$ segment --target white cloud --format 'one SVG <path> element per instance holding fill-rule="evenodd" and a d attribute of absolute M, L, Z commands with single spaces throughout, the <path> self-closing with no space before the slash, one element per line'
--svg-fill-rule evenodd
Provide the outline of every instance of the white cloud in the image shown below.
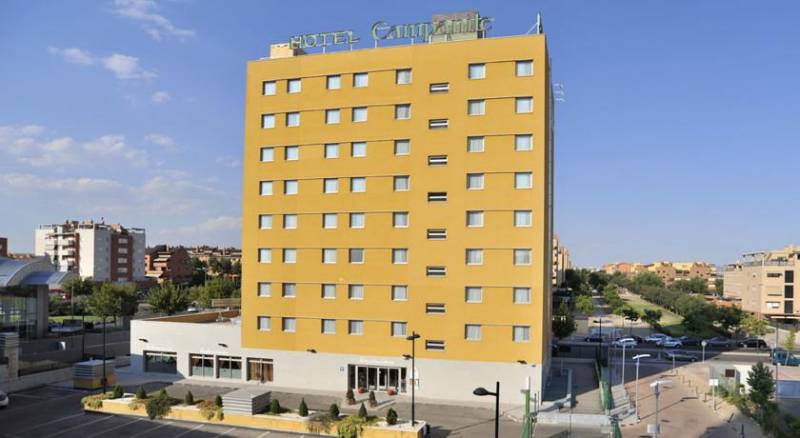
<path fill-rule="evenodd" d="M 91 192 L 105 192 L 119 189 L 125 187 L 116 181 L 106 179 L 85 177 L 69 178 L 52 178 L 44 177 L 28 173 L 9 173 L 7 174 L 0 174 L 0 190 L 6 190 L 13 193 L 26 192 L 46 191 L 71 194 L 79 194 Z"/>
<path fill-rule="evenodd" d="M 166 135 L 157 133 L 152 133 L 145 136 L 145 140 L 151 143 L 162 147 L 165 151 L 169 152 L 173 152 L 177 150 L 178 146 L 174 139 Z"/>
<path fill-rule="evenodd" d="M 95 59 L 90 52 L 76 47 L 60 49 L 62 48 L 50 46 L 48 49 L 49 53 L 62 57 L 68 62 L 83 65 L 92 65 L 95 61 Z"/>
<path fill-rule="evenodd" d="M 195 30 L 186 28 L 180 28 L 172 24 L 172 22 L 164 16 L 158 13 L 159 6 L 157 2 L 153 0 L 114 0 L 113 7 L 113 12 L 118 15 L 125 17 L 140 23 L 143 30 L 155 40 L 160 41 L 166 36 L 172 36 L 184 40 L 195 36 Z"/>
<path fill-rule="evenodd" d="M 172 99 L 171 95 L 167 92 L 163 91 L 157 91 L 151 95 L 151 102 L 155 104 L 159 105 L 167 103 Z"/>
<path fill-rule="evenodd" d="M 238 246 L 241 236 L 242 221 L 240 216 L 221 215 L 219 216 L 211 217 L 205 221 L 191 225 L 172 228 L 164 228 L 155 233 L 160 238 L 175 244 L 184 244 L 188 245 L 207 244 L 223 246 L 227 246 L 233 244 Z"/>
<path fill-rule="evenodd" d="M 123 135 L 104 135 L 94 140 L 84 143 L 83 149 L 91 154 L 101 156 L 114 156 L 119 157 L 127 161 L 133 166 L 142 167 L 148 165 L 148 157 L 145 151 L 128 145 Z"/>
<path fill-rule="evenodd" d="M 241 166 L 241 161 L 237 159 L 228 157 L 218 157 L 215 161 L 218 163 L 231 168 L 236 168 Z"/>
<path fill-rule="evenodd" d="M 158 76 L 155 72 L 144 70 L 139 64 L 139 58 L 121 54 L 115 53 L 110 56 L 103 59 L 103 66 L 108 70 L 115 74 L 116 77 L 120 79 L 152 79 Z"/>

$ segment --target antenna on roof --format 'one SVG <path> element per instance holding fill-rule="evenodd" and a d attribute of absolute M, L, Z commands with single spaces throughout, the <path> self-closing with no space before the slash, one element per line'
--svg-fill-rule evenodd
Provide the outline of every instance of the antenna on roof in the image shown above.
<path fill-rule="evenodd" d="M 543 32 L 542 15 L 540 11 L 537 15 L 536 23 L 526 32 L 526 34 L 530 34 L 535 30 L 535 34 L 542 34 Z"/>

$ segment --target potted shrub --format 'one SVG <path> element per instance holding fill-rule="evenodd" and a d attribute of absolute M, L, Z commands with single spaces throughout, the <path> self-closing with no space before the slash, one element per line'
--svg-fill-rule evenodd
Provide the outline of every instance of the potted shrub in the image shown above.
<path fill-rule="evenodd" d="M 144 386 L 140 386 L 137 391 L 135 395 L 136 399 L 143 400 L 147 398 L 147 394 L 143 387 Z"/>
<path fill-rule="evenodd" d="M 309 414 L 307 406 L 305 401 L 302 397 L 298 410 L 298 414 L 303 417 L 307 417 Z"/>
<path fill-rule="evenodd" d="M 367 410 L 363 402 L 362 402 L 358 411 L 357 416 L 357 417 L 362 418 L 367 418 L 368 416 Z"/>
<path fill-rule="evenodd" d="M 393 408 L 389 408 L 386 414 L 386 421 L 388 425 L 393 425 L 397 424 L 398 417 L 396 412 Z"/>
<path fill-rule="evenodd" d="M 335 420 L 339 418 L 340 412 L 338 407 L 335 403 L 330 406 L 328 414 L 330 418 Z"/>
<path fill-rule="evenodd" d="M 269 413 L 275 415 L 282 413 L 282 409 L 278 400 L 276 399 L 272 399 L 269 409 Z"/>
<path fill-rule="evenodd" d="M 195 404 L 192 392 L 191 391 L 187 391 L 184 398 L 184 404 L 188 406 L 191 406 Z"/>
<path fill-rule="evenodd" d="M 356 402 L 354 394 L 352 388 L 349 388 L 346 393 L 346 398 L 345 396 L 346 402 L 350 405 L 354 405 Z"/>
<path fill-rule="evenodd" d="M 369 394 L 369 403 L 370 407 L 376 407 L 378 404 L 374 391 L 370 391 Z"/>

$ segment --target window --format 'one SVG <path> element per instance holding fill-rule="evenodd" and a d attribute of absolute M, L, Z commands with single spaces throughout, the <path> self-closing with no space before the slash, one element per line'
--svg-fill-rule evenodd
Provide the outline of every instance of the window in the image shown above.
<path fill-rule="evenodd" d="M 532 227 L 532 212 L 529 210 L 516 210 L 514 213 L 514 227 Z"/>
<path fill-rule="evenodd" d="M 408 264 L 408 249 L 392 249 L 392 264 Z"/>
<path fill-rule="evenodd" d="M 364 263 L 364 248 L 353 248 L 349 250 L 349 263 L 359 264 Z"/>
<path fill-rule="evenodd" d="M 283 263 L 291 264 L 296 263 L 297 255 L 297 250 L 293 248 L 287 248 L 283 249 L 283 255 L 282 257 Z"/>
<path fill-rule="evenodd" d="M 283 228 L 286 229 L 296 229 L 297 227 L 297 215 L 295 214 L 284 214 L 283 217 Z"/>
<path fill-rule="evenodd" d="M 468 115 L 485 115 L 485 101 L 482 99 L 478 100 L 468 100 Z"/>
<path fill-rule="evenodd" d="M 325 178 L 323 181 L 323 193 L 337 193 L 338 191 L 338 179 L 336 178 Z"/>
<path fill-rule="evenodd" d="M 326 144 L 325 147 L 324 156 L 327 160 L 328 159 L 338 158 L 339 144 Z"/>
<path fill-rule="evenodd" d="M 258 330 L 261 331 L 270 331 L 271 327 L 271 322 L 270 317 L 266 316 L 258 316 Z"/>
<path fill-rule="evenodd" d="M 394 191 L 408 191 L 410 186 L 409 176 L 394 176 L 393 183 Z"/>
<path fill-rule="evenodd" d="M 531 265 L 531 249 L 514 249 L 514 265 Z"/>
<path fill-rule="evenodd" d="M 513 326 L 513 342 L 530 342 L 530 326 Z"/>
<path fill-rule="evenodd" d="M 780 307 L 780 302 L 771 302 L 769 301 L 766 303 L 768 308 L 773 309 L 779 309 Z"/>
<path fill-rule="evenodd" d="M 262 129 L 270 129 L 275 127 L 275 115 L 273 114 L 262 114 L 261 125 Z"/>
<path fill-rule="evenodd" d="M 145 372 L 177 374 L 177 354 L 173 352 L 153 351 L 144 351 L 145 368 Z"/>
<path fill-rule="evenodd" d="M 521 60 L 516 62 L 516 76 L 529 76 L 533 75 L 533 60 Z"/>
<path fill-rule="evenodd" d="M 296 319 L 291 317 L 283 317 L 282 320 L 282 330 L 285 332 L 295 332 L 296 330 Z"/>
<path fill-rule="evenodd" d="M 484 187 L 484 174 L 472 173 L 467 175 L 467 190 L 482 190 Z"/>
<path fill-rule="evenodd" d="M 484 137 L 480 136 L 476 136 L 474 137 L 467 137 L 467 152 L 484 152 Z"/>
<path fill-rule="evenodd" d="M 276 93 L 276 82 L 274 81 L 266 81 L 262 82 L 262 94 L 265 95 L 275 95 Z"/>
<path fill-rule="evenodd" d="M 483 264 L 483 249 L 466 249 L 466 264 L 471 265 L 479 265 Z"/>
<path fill-rule="evenodd" d="M 368 73 L 354 73 L 353 76 L 353 87 L 358 88 L 367 87 L 368 85 Z"/>
<path fill-rule="evenodd" d="M 339 75 L 328 75 L 326 83 L 327 89 L 332 90 L 341 88 L 341 76 Z"/>
<path fill-rule="evenodd" d="M 352 122 L 363 122 L 367 121 L 368 117 L 368 112 L 367 107 L 353 107 L 352 110 Z"/>
<path fill-rule="evenodd" d="M 261 162 L 269 162 L 274 161 L 274 148 L 272 147 L 262 147 L 260 150 L 260 158 Z"/>
<path fill-rule="evenodd" d="M 352 335 L 363 335 L 364 331 L 364 322 L 361 320 L 350 320 L 348 323 L 349 334 Z"/>
<path fill-rule="evenodd" d="M 533 102 L 532 97 L 517 97 L 515 100 L 515 109 L 516 113 L 529 113 L 533 111 Z"/>
<path fill-rule="evenodd" d="M 353 228 L 364 228 L 365 224 L 365 217 L 364 213 L 350 213 L 350 218 L 349 216 L 350 222 L 350 227 Z"/>
<path fill-rule="evenodd" d="M 465 339 L 471 341 L 477 341 L 481 339 L 481 326 L 473 324 L 465 324 Z"/>
<path fill-rule="evenodd" d="M 271 297 L 271 283 L 265 282 L 259 282 L 258 285 L 258 296 L 261 297 Z"/>
<path fill-rule="evenodd" d="M 296 284 L 294 283 L 283 283 L 282 286 L 282 296 L 288 298 L 292 298 L 296 297 Z"/>
<path fill-rule="evenodd" d="M 253 358 L 247 358 L 248 371 L 247 380 L 252 381 L 256 381 L 264 383 L 273 381 L 273 364 L 271 359 Z"/>
<path fill-rule="evenodd" d="M 394 301 L 407 301 L 408 297 L 408 287 L 404 285 L 395 285 L 391 287 L 391 299 Z"/>
<path fill-rule="evenodd" d="M 367 142 L 352 142 L 351 145 L 351 157 L 365 157 L 367 154 Z"/>
<path fill-rule="evenodd" d="M 287 195 L 296 195 L 298 192 L 298 181 L 296 180 L 285 180 L 284 183 L 284 194 Z"/>
<path fill-rule="evenodd" d="M 300 126 L 300 113 L 298 112 L 290 112 L 286 113 L 286 126 L 289 127 L 295 127 Z"/>
<path fill-rule="evenodd" d="M 271 249 L 265 248 L 260 248 L 259 251 L 258 255 L 258 259 L 259 263 L 268 264 L 266 263 L 271 263 Z"/>
<path fill-rule="evenodd" d="M 299 147 L 297 146 L 286 146 L 284 149 L 284 159 L 287 161 L 299 160 Z"/>
<path fill-rule="evenodd" d="M 522 134 L 520 135 L 515 135 L 515 151 L 528 151 L 532 150 L 532 134 Z"/>
<path fill-rule="evenodd" d="M 426 269 L 426 275 L 432 277 L 442 277 L 446 276 L 446 267 L 442 266 L 427 266 Z"/>
<path fill-rule="evenodd" d="M 445 313 L 445 304 L 439 303 L 427 303 L 426 306 L 426 313 L 430 313 L 441 314 Z"/>
<path fill-rule="evenodd" d="M 263 214 L 259 215 L 259 228 L 262 229 L 271 229 L 272 227 L 272 215 L 270 214 Z"/>
<path fill-rule="evenodd" d="M 468 79 L 485 79 L 485 64 L 480 63 L 478 64 L 469 64 L 468 69 Z"/>
<path fill-rule="evenodd" d="M 336 321 L 333 319 L 322 319 L 321 325 L 321 329 L 323 334 L 335 334 L 336 328 Z"/>
<path fill-rule="evenodd" d="M 338 124 L 340 121 L 340 110 L 338 109 L 327 109 L 325 112 L 325 123 L 328 124 Z"/>
<path fill-rule="evenodd" d="M 446 128 L 450 125 L 448 119 L 432 119 L 430 120 L 429 121 L 429 128 L 433 129 L 442 128 Z"/>
<path fill-rule="evenodd" d="M 393 227 L 398 228 L 404 228 L 408 227 L 409 217 L 408 212 L 393 212 Z"/>
<path fill-rule="evenodd" d="M 335 299 L 336 297 L 336 285 L 334 284 L 324 284 L 321 286 L 321 290 L 322 298 L 325 299 Z"/>
<path fill-rule="evenodd" d="M 411 104 L 399 104 L 395 106 L 395 118 L 399 120 L 410 119 L 411 113 Z"/>
<path fill-rule="evenodd" d="M 338 217 L 338 213 L 323 213 L 323 228 L 329 229 L 333 229 L 337 228 Z"/>
<path fill-rule="evenodd" d="M 792 270 L 787 270 L 784 272 L 785 282 L 788 283 L 793 283 L 794 281 L 794 271 Z"/>
<path fill-rule="evenodd" d="M 445 341 L 443 340 L 426 340 L 425 342 L 425 346 L 426 350 L 435 351 L 444 351 L 445 349 Z"/>
<path fill-rule="evenodd" d="M 240 357 L 222 356 L 217 356 L 217 378 L 234 379 L 238 380 L 241 379 L 242 362 Z"/>
<path fill-rule="evenodd" d="M 353 284 L 348 286 L 348 298 L 352 300 L 364 300 L 364 285 Z"/>
<path fill-rule="evenodd" d="M 427 232 L 427 239 L 430 240 L 442 240 L 446 239 L 447 235 L 447 233 L 446 229 L 428 229 Z"/>
<path fill-rule="evenodd" d="M 513 304 L 530 304 L 530 288 L 524 287 L 513 287 Z"/>
<path fill-rule="evenodd" d="M 398 69 L 396 72 L 396 84 L 404 85 L 405 84 L 410 84 L 412 80 L 412 69 Z"/>
<path fill-rule="evenodd" d="M 784 298 L 791 299 L 793 298 L 794 286 L 787 283 L 784 287 Z"/>
<path fill-rule="evenodd" d="M 287 92 L 290 93 L 299 93 L 301 90 L 301 79 L 288 79 L 287 82 Z"/>
<path fill-rule="evenodd" d="M 407 337 L 407 322 L 391 322 L 391 336 L 396 337 Z"/>
<path fill-rule="evenodd" d="M 469 227 L 482 227 L 484 223 L 483 216 L 483 211 L 467 211 L 466 216 L 466 225 Z"/>
<path fill-rule="evenodd" d="M 482 302 L 482 288 L 480 287 L 469 286 L 465 288 L 465 301 L 468 303 L 478 303 Z"/>
<path fill-rule="evenodd" d="M 532 172 L 515 172 L 515 189 L 527 189 L 532 188 Z"/>
<path fill-rule="evenodd" d="M 214 359 L 213 355 L 194 354 L 190 354 L 189 358 L 190 362 L 190 375 L 198 377 L 214 377 Z"/>
<path fill-rule="evenodd" d="M 410 152 L 410 140 L 405 139 L 401 140 L 394 140 L 394 155 L 408 155 Z"/>
<path fill-rule="evenodd" d="M 333 264 L 337 263 L 337 250 L 334 248 L 322 248 L 322 260 L 324 264 Z"/>
<path fill-rule="evenodd" d="M 447 193 L 445 192 L 429 192 L 428 195 L 428 201 L 431 202 L 442 202 L 447 201 Z"/>
<path fill-rule="evenodd" d="M 432 83 L 429 87 L 429 92 L 432 93 L 445 93 L 449 91 L 449 83 Z"/>
<path fill-rule="evenodd" d="M 446 165 L 448 162 L 448 156 L 446 155 L 430 155 L 432 156 L 428 156 L 428 166 L 442 165 Z"/>
<path fill-rule="evenodd" d="M 351 192 L 366 192 L 366 177 L 350 177 L 350 188 Z"/>

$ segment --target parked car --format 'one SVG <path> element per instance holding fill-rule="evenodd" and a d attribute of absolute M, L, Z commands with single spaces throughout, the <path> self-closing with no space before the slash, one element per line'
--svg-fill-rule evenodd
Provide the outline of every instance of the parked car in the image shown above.
<path fill-rule="evenodd" d="M 0 391 L 0 408 L 4 408 L 8 406 L 9 404 L 9 399 L 7 395 L 2 391 Z"/>
<path fill-rule="evenodd" d="M 684 346 L 699 346 L 701 341 L 699 338 L 692 337 L 688 336 L 682 336 L 678 338 Z"/>
<path fill-rule="evenodd" d="M 683 346 L 682 342 L 678 339 L 670 337 L 666 337 L 656 343 L 657 346 L 667 348 L 680 348 Z"/>
<path fill-rule="evenodd" d="M 627 348 L 635 347 L 637 346 L 637 342 L 634 338 L 630 337 L 623 337 L 616 339 L 613 343 L 614 346 L 619 347 L 623 347 L 623 346 Z"/>
<path fill-rule="evenodd" d="M 750 338 L 737 342 L 737 346 L 741 348 L 753 348 L 761 350 L 769 348 L 767 344 L 763 339 L 757 338 Z"/>
<path fill-rule="evenodd" d="M 729 348 L 732 342 L 728 339 L 723 337 L 714 337 L 706 340 L 707 346 L 709 348 Z"/>
<path fill-rule="evenodd" d="M 682 350 L 669 350 L 664 352 L 664 357 L 668 360 L 673 361 L 671 360 L 678 361 L 686 361 L 693 362 L 697 361 L 697 356 L 689 352 Z"/>
<path fill-rule="evenodd" d="M 585 338 L 584 339 L 585 342 L 591 342 L 598 343 L 602 343 L 604 340 L 601 336 L 597 335 L 592 335 Z"/>
<path fill-rule="evenodd" d="M 668 337 L 667 335 L 659 333 L 655 333 L 648 336 L 644 339 L 644 342 L 650 344 L 655 344 L 662 340 L 663 339 Z"/>
<path fill-rule="evenodd" d="M 773 365 L 777 364 L 787 366 L 800 366 L 800 359 L 792 353 L 785 351 L 774 351 L 772 359 L 772 363 Z"/>

